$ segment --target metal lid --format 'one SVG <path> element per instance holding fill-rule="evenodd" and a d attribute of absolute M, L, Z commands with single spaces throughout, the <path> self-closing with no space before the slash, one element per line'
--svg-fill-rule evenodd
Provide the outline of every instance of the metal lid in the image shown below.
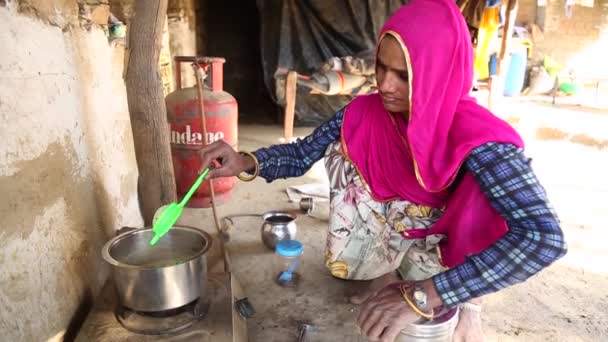
<path fill-rule="evenodd" d="M 299 241 L 295 240 L 281 240 L 276 244 L 275 251 L 278 255 L 288 257 L 294 257 L 302 254 L 303 250 L 303 245 Z"/>

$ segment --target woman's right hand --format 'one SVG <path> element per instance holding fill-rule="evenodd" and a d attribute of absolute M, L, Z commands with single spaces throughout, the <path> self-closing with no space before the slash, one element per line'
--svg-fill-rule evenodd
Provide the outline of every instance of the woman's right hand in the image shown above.
<path fill-rule="evenodd" d="M 246 155 L 243 155 L 234 150 L 231 146 L 222 140 L 217 141 L 205 146 L 200 150 L 201 158 L 201 166 L 198 173 L 200 173 L 207 167 L 213 164 L 217 166 L 209 171 L 207 178 L 214 178 L 236 176 L 243 172 L 255 168 L 255 161 L 250 157 Z M 213 162 L 217 160 L 217 164 Z"/>

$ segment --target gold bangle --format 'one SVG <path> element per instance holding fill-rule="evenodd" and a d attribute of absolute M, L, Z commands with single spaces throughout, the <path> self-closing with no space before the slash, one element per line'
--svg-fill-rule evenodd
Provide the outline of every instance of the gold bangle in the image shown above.
<path fill-rule="evenodd" d="M 243 155 L 248 156 L 253 159 L 254 163 L 254 173 L 251 175 L 243 175 L 243 173 L 242 173 L 236 176 L 242 181 L 245 182 L 249 182 L 255 179 L 259 174 L 259 163 L 256 157 L 253 153 L 244 151 L 239 151 L 239 154 Z"/>
<path fill-rule="evenodd" d="M 433 319 L 434 315 L 434 311 L 435 310 L 431 309 L 430 313 L 426 313 L 419 309 L 409 296 L 406 287 L 402 284 L 400 288 L 404 301 L 410 306 L 413 311 L 424 318 L 431 320 Z"/>

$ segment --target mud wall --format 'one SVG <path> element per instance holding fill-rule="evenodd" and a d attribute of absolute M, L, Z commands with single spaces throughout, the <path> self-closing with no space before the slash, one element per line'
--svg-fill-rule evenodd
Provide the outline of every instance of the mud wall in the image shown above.
<path fill-rule="evenodd" d="M 109 12 L 107 1 L 30 1 L 0 1 L 0 92 L 0 173 L 0 267 L 0 334 L 5 341 L 27 341 L 60 340 L 95 296 L 107 278 L 108 272 L 100 257 L 100 249 L 107 239 L 122 225 L 142 225 L 137 202 L 137 171 L 123 78 L 124 43 L 109 43 L 103 26 Z"/>

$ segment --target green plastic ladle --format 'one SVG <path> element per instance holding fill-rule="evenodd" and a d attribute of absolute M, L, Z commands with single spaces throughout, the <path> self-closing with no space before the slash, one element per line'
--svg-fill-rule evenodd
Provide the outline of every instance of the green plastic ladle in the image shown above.
<path fill-rule="evenodd" d="M 154 237 L 150 241 L 150 245 L 155 245 L 159 240 L 162 237 L 171 229 L 181 215 L 183 209 L 196 190 L 199 188 L 210 169 L 206 168 L 200 175 L 179 204 L 174 202 L 168 205 L 162 212 L 158 219 L 154 222 L 153 227 Z"/>

